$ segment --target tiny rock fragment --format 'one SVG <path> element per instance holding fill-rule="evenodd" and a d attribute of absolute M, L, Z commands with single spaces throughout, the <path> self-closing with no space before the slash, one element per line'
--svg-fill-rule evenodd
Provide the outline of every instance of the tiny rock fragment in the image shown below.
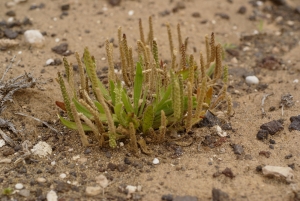
<path fill-rule="evenodd" d="M 31 148 L 31 152 L 35 155 L 38 155 L 40 157 L 44 157 L 52 153 L 52 147 L 50 145 L 43 141 L 41 141 L 37 143 L 33 148 L 32 150 Z"/>
<path fill-rule="evenodd" d="M 212 191 L 212 201 L 228 201 L 230 200 L 228 194 L 219 189 L 213 188 Z"/>
<path fill-rule="evenodd" d="M 259 84 L 259 79 L 255 76 L 248 76 L 245 78 L 245 82 L 250 85 L 253 85 L 251 84 L 255 85 Z"/>
<path fill-rule="evenodd" d="M 128 190 L 128 195 L 129 195 L 136 192 L 137 190 L 137 186 L 127 185 L 126 188 L 127 192 Z"/>
<path fill-rule="evenodd" d="M 257 134 L 256 136 L 258 140 L 263 140 L 268 138 L 269 131 L 261 129 L 260 129 Z"/>
<path fill-rule="evenodd" d="M 24 187 L 22 183 L 18 183 L 15 185 L 15 189 L 20 190 L 24 188 Z"/>
<path fill-rule="evenodd" d="M 241 14 L 245 14 L 247 10 L 247 8 L 245 6 L 241 6 L 238 10 L 239 11 L 237 13 Z"/>
<path fill-rule="evenodd" d="M 198 198 L 195 196 L 186 195 L 184 196 L 177 196 L 172 200 L 175 201 L 198 201 Z"/>
<path fill-rule="evenodd" d="M 26 189 L 23 189 L 19 191 L 18 194 L 24 197 L 29 197 L 30 195 L 30 190 Z"/>
<path fill-rule="evenodd" d="M 65 4 L 61 6 L 61 10 L 64 11 L 68 11 L 70 8 L 70 4 Z"/>
<path fill-rule="evenodd" d="M 4 39 L 0 39 L 0 49 L 4 49 L 13 47 L 19 45 L 19 42 L 16 40 Z"/>
<path fill-rule="evenodd" d="M 49 59 L 44 63 L 48 66 L 49 64 L 50 66 L 52 62 L 53 64 L 54 60 L 55 59 Z"/>
<path fill-rule="evenodd" d="M 72 160 L 76 160 L 80 158 L 80 155 L 76 155 L 72 157 Z"/>
<path fill-rule="evenodd" d="M 63 56 L 68 56 L 72 54 L 73 54 L 73 52 L 69 50 L 68 49 L 68 43 L 63 43 L 59 45 L 52 48 L 51 50 L 56 53 Z"/>
<path fill-rule="evenodd" d="M 273 135 L 282 130 L 283 130 L 283 126 L 280 120 L 274 120 L 272 121 L 271 121 L 261 125 L 260 128 L 264 130 L 267 130 L 271 136 L 272 135 Z"/>
<path fill-rule="evenodd" d="M 290 130 L 288 131 L 296 130 L 300 131 L 300 115 L 296 116 L 294 116 L 290 117 L 290 119 L 291 123 L 288 128 Z"/>
<path fill-rule="evenodd" d="M 214 127 L 216 131 L 217 134 L 221 137 L 226 137 L 227 135 L 227 133 L 223 131 L 221 127 L 219 125 L 215 125 Z"/>
<path fill-rule="evenodd" d="M 24 32 L 25 41 L 28 43 L 37 47 L 42 47 L 44 44 L 45 39 L 44 37 L 39 30 L 28 30 Z"/>
<path fill-rule="evenodd" d="M 159 163 L 159 159 L 158 158 L 154 158 L 152 162 L 154 165 L 160 164 Z"/>
<path fill-rule="evenodd" d="M 0 159 L 0 164 L 4 163 L 8 164 L 11 163 L 12 160 L 8 158 L 3 158 L 5 159 Z"/>
<path fill-rule="evenodd" d="M 46 178 L 40 177 L 35 180 L 40 183 L 44 183 L 48 180 L 44 179 Z"/>
<path fill-rule="evenodd" d="M 267 151 L 261 151 L 260 150 L 259 155 L 262 155 L 266 157 L 267 158 L 269 158 L 271 154 L 271 152 Z"/>
<path fill-rule="evenodd" d="M 87 186 L 85 191 L 88 196 L 95 196 L 101 193 L 102 192 L 102 188 L 99 186 L 94 187 L 92 186 Z"/>
<path fill-rule="evenodd" d="M 287 182 L 291 183 L 294 177 L 293 172 L 293 170 L 289 167 L 272 166 L 266 165 L 268 166 L 263 167 L 262 170 L 263 174 L 267 176 L 268 176 L 284 177 L 285 178 Z"/>
<path fill-rule="evenodd" d="M 244 152 L 243 147 L 243 146 L 238 144 L 234 144 L 233 147 L 233 149 L 234 153 L 240 155 Z"/>
<path fill-rule="evenodd" d="M 162 201 L 173 201 L 173 195 L 171 194 L 166 194 L 168 195 L 163 195 L 161 198 Z"/>
<path fill-rule="evenodd" d="M 57 201 L 58 199 L 58 197 L 55 191 L 51 190 L 47 193 L 46 199 L 47 197 L 47 201 Z"/>
<path fill-rule="evenodd" d="M 108 0 L 109 4 L 112 6 L 119 6 L 121 2 L 121 0 Z"/>
<path fill-rule="evenodd" d="M 108 181 L 106 177 L 102 174 L 100 175 L 95 178 L 96 182 L 96 183 L 101 184 L 99 185 L 103 188 L 106 188 L 108 185 Z"/>
<path fill-rule="evenodd" d="M 66 178 L 67 175 L 64 173 L 63 173 L 58 176 L 62 179 Z"/>
<path fill-rule="evenodd" d="M 198 123 L 198 127 L 200 128 L 203 127 L 212 127 L 216 125 L 219 125 L 220 123 L 220 119 L 211 112 L 208 110 L 205 115 L 203 119 Z"/>
<path fill-rule="evenodd" d="M 228 177 L 232 179 L 232 178 L 236 177 L 235 176 L 230 168 L 226 168 L 222 171 L 222 175 L 223 174 Z"/>
<path fill-rule="evenodd" d="M 5 142 L 2 138 L 0 141 L 0 148 L 4 146 L 5 144 Z"/>

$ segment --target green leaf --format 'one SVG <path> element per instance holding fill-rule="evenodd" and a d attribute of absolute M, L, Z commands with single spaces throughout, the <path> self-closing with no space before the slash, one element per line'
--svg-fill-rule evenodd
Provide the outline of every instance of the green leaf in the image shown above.
<path fill-rule="evenodd" d="M 77 126 L 76 123 L 65 119 L 59 115 L 58 115 L 62 124 L 68 128 L 70 129 L 77 130 Z M 92 129 L 88 126 L 86 124 L 82 124 L 84 131 L 92 131 Z"/>
<path fill-rule="evenodd" d="M 206 74 L 206 76 L 207 74 L 210 78 L 211 76 L 214 72 L 215 67 L 215 63 L 211 65 L 207 71 Z"/>
<path fill-rule="evenodd" d="M 134 111 L 133 107 L 130 102 L 130 100 L 128 96 L 129 95 L 127 95 L 125 90 L 122 90 L 122 101 L 124 105 L 125 109 L 127 112 L 128 113 L 133 113 Z"/>
<path fill-rule="evenodd" d="M 134 108 L 134 112 L 137 116 L 138 115 L 139 103 L 140 97 L 141 97 L 143 82 L 143 78 L 142 67 L 140 63 L 138 62 L 137 61 L 136 72 L 134 82 L 134 91 L 133 98 Z"/>
<path fill-rule="evenodd" d="M 77 112 L 84 114 L 85 116 L 89 118 L 89 119 L 93 117 L 93 116 L 89 111 L 87 108 L 82 105 L 74 98 L 73 97 L 73 101 L 76 107 Z"/>
<path fill-rule="evenodd" d="M 118 120 L 120 124 L 126 128 L 127 126 L 128 128 L 128 122 L 125 120 L 124 115 L 123 105 L 122 103 L 118 103 L 114 108 L 115 113 Z"/>
<path fill-rule="evenodd" d="M 97 108 L 99 112 L 99 113 L 104 114 L 105 114 L 104 108 L 103 107 L 98 101 L 94 101 L 94 103 Z"/>
<path fill-rule="evenodd" d="M 146 104 L 147 100 L 146 102 L 146 98 L 148 94 L 148 88 L 147 86 L 143 93 L 143 101 L 140 106 L 139 110 L 138 117 L 141 117 L 142 113 L 143 115 L 144 108 Z"/>
<path fill-rule="evenodd" d="M 145 109 L 145 111 L 143 115 L 143 122 L 142 127 L 144 135 L 148 130 L 148 129 L 152 127 L 154 118 L 153 107 L 154 106 L 150 105 Z"/>
<path fill-rule="evenodd" d="M 166 101 L 170 99 L 172 90 L 172 86 L 170 85 L 169 85 L 166 90 L 164 94 L 162 99 L 161 99 L 157 105 L 155 105 L 154 109 L 154 113 L 159 112 L 159 114 L 162 109 L 163 111 L 163 107 L 162 107 L 165 103 Z"/>

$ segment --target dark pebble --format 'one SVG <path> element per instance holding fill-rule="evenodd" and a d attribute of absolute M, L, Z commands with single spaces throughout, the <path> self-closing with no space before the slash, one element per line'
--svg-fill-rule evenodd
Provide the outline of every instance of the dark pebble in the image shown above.
<path fill-rule="evenodd" d="M 267 158 L 269 158 L 271 154 L 271 152 L 267 151 L 261 151 L 260 150 L 259 155 L 262 155 L 266 157 Z"/>
<path fill-rule="evenodd" d="M 228 14 L 224 13 L 217 13 L 214 15 L 221 17 L 223 19 L 229 20 L 230 18 Z"/>
<path fill-rule="evenodd" d="M 70 171 L 72 172 L 68 173 L 74 177 L 77 177 L 77 173 L 75 171 Z"/>
<path fill-rule="evenodd" d="M 279 120 L 275 120 L 271 121 L 267 123 L 261 125 L 260 128 L 264 130 L 266 130 L 270 133 L 269 134 L 273 135 L 278 132 L 282 130 L 283 130 L 283 126 L 281 121 Z"/>
<path fill-rule="evenodd" d="M 228 194 L 224 192 L 219 189 L 213 188 L 212 191 L 212 201 L 228 201 L 230 200 Z"/>
<path fill-rule="evenodd" d="M 167 195 L 165 195 L 161 196 L 161 200 L 168 201 L 173 201 L 173 195 L 169 194 Z"/>
<path fill-rule="evenodd" d="M 256 167 L 256 171 L 258 172 L 262 172 L 262 168 L 264 168 L 260 165 Z"/>
<path fill-rule="evenodd" d="M 275 140 L 271 139 L 269 141 L 270 144 L 276 144 Z"/>
<path fill-rule="evenodd" d="M 22 146 L 18 144 L 14 147 L 14 151 L 17 152 L 21 150 L 22 148 Z"/>
<path fill-rule="evenodd" d="M 47 70 L 43 69 L 39 72 L 42 74 L 46 72 L 46 71 Z"/>
<path fill-rule="evenodd" d="M 222 171 L 222 175 L 223 174 L 228 177 L 232 179 L 232 178 L 236 177 L 235 176 L 230 168 L 226 168 Z"/>
<path fill-rule="evenodd" d="M 269 145 L 269 147 L 270 149 L 274 149 L 274 145 L 270 144 L 272 145 Z"/>
<path fill-rule="evenodd" d="M 291 123 L 288 128 L 290 130 L 288 131 L 296 130 L 300 131 L 300 115 L 296 116 L 294 116 L 290 117 L 290 119 Z"/>
<path fill-rule="evenodd" d="M 269 108 L 269 112 L 275 111 L 276 109 L 276 107 L 272 106 Z"/>
<path fill-rule="evenodd" d="M 111 170 L 112 171 L 114 171 L 117 167 L 118 166 L 112 163 L 108 163 L 107 168 Z"/>
<path fill-rule="evenodd" d="M 300 14 L 300 6 L 298 6 L 297 8 L 296 6 L 295 12 L 298 14 Z"/>
<path fill-rule="evenodd" d="M 192 12 L 192 17 L 196 18 L 200 18 L 201 16 L 202 15 L 198 12 L 194 12 L 193 14 Z"/>
<path fill-rule="evenodd" d="M 286 5 L 286 0 L 272 0 L 270 1 L 277 5 L 282 6 Z"/>
<path fill-rule="evenodd" d="M 130 159 L 127 157 L 124 158 L 124 163 L 128 165 L 130 165 L 132 163 Z"/>
<path fill-rule="evenodd" d="M 198 198 L 194 196 L 191 196 L 188 195 L 184 196 L 177 196 L 172 200 L 175 201 L 198 201 Z"/>
<path fill-rule="evenodd" d="M 289 159 L 293 157 L 293 155 L 291 154 L 289 154 L 285 156 L 285 159 Z"/>
<path fill-rule="evenodd" d="M 11 155 L 15 153 L 15 150 L 11 148 L 8 148 L 3 151 L 2 152 L 3 156 L 6 156 L 4 157 Z"/>
<path fill-rule="evenodd" d="M 293 162 L 292 164 L 288 164 L 288 167 L 292 168 L 290 169 L 295 169 L 295 164 Z M 1 182 L 0 181 L 0 183 L 1 183 Z"/>
<path fill-rule="evenodd" d="M 172 12 L 175 13 L 182 9 L 185 9 L 186 7 L 184 3 L 184 2 L 179 1 L 179 3 L 178 1 L 176 5 L 172 10 Z"/>
<path fill-rule="evenodd" d="M 61 6 L 61 10 L 64 11 L 68 11 L 70 8 L 70 4 L 65 4 Z"/>
<path fill-rule="evenodd" d="M 24 174 L 27 173 L 27 168 L 25 166 L 21 166 L 18 170 L 17 168 L 17 172 L 20 174 Z"/>
<path fill-rule="evenodd" d="M 217 117 L 212 113 L 208 110 L 205 115 L 203 119 L 197 124 L 197 127 L 201 128 L 202 127 L 212 127 L 216 125 L 219 125 L 220 123 L 220 121 L 218 117 Z"/>
<path fill-rule="evenodd" d="M 108 0 L 109 4 L 112 6 L 119 6 L 121 2 L 121 0 Z"/>
<path fill-rule="evenodd" d="M 169 15 L 170 15 L 171 12 L 169 10 L 165 10 L 161 12 L 158 14 L 162 17 Z"/>
<path fill-rule="evenodd" d="M 246 154 L 244 158 L 246 160 L 252 160 L 252 156 L 250 154 Z"/>
<path fill-rule="evenodd" d="M 41 9 L 45 7 L 45 5 L 46 4 L 42 3 L 38 5 L 31 5 L 29 9 L 30 10 Z"/>
<path fill-rule="evenodd" d="M 107 72 L 108 71 L 108 67 L 106 66 L 102 68 L 103 73 L 104 72 Z"/>
<path fill-rule="evenodd" d="M 0 178 L 0 183 L 3 183 L 4 179 L 2 178 Z"/>
<path fill-rule="evenodd" d="M 117 166 L 117 170 L 120 172 L 125 172 L 128 168 L 128 166 L 124 164 L 120 164 Z"/>
<path fill-rule="evenodd" d="M 55 186 L 55 191 L 62 193 L 67 192 L 71 189 L 72 185 L 69 184 L 65 182 L 58 182 L 56 188 Z"/>
<path fill-rule="evenodd" d="M 42 170 L 36 170 L 38 171 L 35 173 L 40 174 L 42 173 Z"/>
<path fill-rule="evenodd" d="M 257 139 L 262 140 L 269 138 L 268 137 L 269 132 L 266 130 L 260 129 L 257 134 L 257 136 L 256 134 Z"/>
<path fill-rule="evenodd" d="M 112 156 L 111 152 L 109 151 L 108 150 L 105 154 L 107 158 L 111 158 Z"/>
<path fill-rule="evenodd" d="M 106 171 L 106 167 L 105 169 L 104 165 L 100 164 L 102 165 L 99 165 L 99 167 L 98 171 L 101 172 L 105 172 Z"/>
<path fill-rule="evenodd" d="M 68 43 L 63 43 L 59 45 L 52 48 L 51 50 L 56 53 L 63 56 L 68 56 L 74 53 L 69 50 L 68 49 Z"/>
<path fill-rule="evenodd" d="M 241 14 L 245 14 L 247 10 L 248 9 L 244 6 L 241 6 L 238 11 L 237 13 Z"/>
<path fill-rule="evenodd" d="M 15 11 L 9 10 L 11 11 L 7 11 L 6 14 L 8 16 L 12 17 L 16 16 L 16 15 Z"/>
<path fill-rule="evenodd" d="M 17 38 L 18 34 L 18 32 L 16 32 L 10 29 L 6 29 L 4 30 L 4 34 L 7 38 L 12 39 L 13 39 Z"/>
<path fill-rule="evenodd" d="M 237 154 L 241 155 L 244 151 L 242 145 L 236 144 L 233 145 L 233 150 L 235 154 Z"/>
<path fill-rule="evenodd" d="M 88 148 L 84 151 L 84 155 L 85 153 L 86 155 L 91 153 L 91 149 L 89 148 Z"/>

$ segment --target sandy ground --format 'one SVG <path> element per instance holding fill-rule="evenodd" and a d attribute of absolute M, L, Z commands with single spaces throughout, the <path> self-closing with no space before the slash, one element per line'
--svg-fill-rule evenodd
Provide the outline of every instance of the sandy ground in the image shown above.
<path fill-rule="evenodd" d="M 172 194 L 175 200 L 217 200 L 212 194 L 212 189 L 217 188 L 226 193 L 230 198 L 223 198 L 219 200 L 300 200 L 293 194 L 293 189 L 298 190 L 300 157 L 298 146 L 300 141 L 299 131 L 289 131 L 290 117 L 299 115 L 299 102 L 300 98 L 299 83 L 295 80 L 300 78 L 300 70 L 299 58 L 300 14 L 294 10 L 300 3 L 296 0 L 287 1 L 287 6 L 278 6 L 269 1 L 262 2 L 257 6 L 253 6 L 250 2 L 242 0 L 225 1 L 221 0 L 187 0 L 179 2 L 175 0 L 153 1 L 122 1 L 118 6 L 112 6 L 108 1 L 100 0 L 83 1 L 75 0 L 27 1 L 7 8 L 7 0 L 2 0 L 0 4 L 0 20 L 6 21 L 10 18 L 6 13 L 11 10 L 16 12 L 14 18 L 21 21 L 27 16 L 33 24 L 17 26 L 8 29 L 18 31 L 19 35 L 16 39 L 19 43 L 18 47 L 3 49 L 0 53 L 0 73 L 3 73 L 11 58 L 16 54 L 16 62 L 6 76 L 6 80 L 27 72 L 31 73 L 37 80 L 37 86 L 32 89 L 21 90 L 14 95 L 14 103 L 9 103 L 0 117 L 11 121 L 22 134 L 13 137 L 19 144 L 28 139 L 33 145 L 42 140 L 50 144 L 53 150 L 52 154 L 45 158 L 37 158 L 33 161 L 17 165 L 13 163 L 0 164 L 0 190 L 8 187 L 15 189 L 15 183 L 22 183 L 25 189 L 30 190 L 30 195 L 25 197 L 16 192 L 9 197 L 18 200 L 45 200 L 48 192 L 52 189 L 57 193 L 59 200 L 126 200 L 126 195 L 120 190 L 123 185 L 142 185 L 142 190 L 133 195 L 132 200 L 161 200 L 163 195 Z M 58 72 L 64 72 L 63 65 L 53 66 L 44 66 L 48 59 L 62 59 L 61 55 L 54 53 L 51 48 L 62 43 L 68 43 L 68 49 L 81 54 L 87 45 L 96 59 L 99 71 L 107 65 L 104 42 L 107 38 L 117 44 L 117 30 L 120 25 L 127 36 L 129 45 L 134 46 L 139 37 L 138 21 L 140 17 L 147 32 L 149 15 L 153 16 L 154 35 L 159 45 L 159 56 L 169 62 L 169 43 L 165 24 L 170 22 L 173 32 L 173 37 L 176 42 L 176 25 L 180 23 L 183 37 L 189 37 L 189 54 L 193 53 L 199 61 L 199 51 L 204 51 L 204 36 L 214 31 L 217 41 L 229 50 L 226 54 L 224 62 L 229 65 L 230 83 L 229 91 L 232 95 L 235 114 L 229 121 L 233 129 L 226 132 L 231 136 L 225 142 L 212 148 L 203 144 L 206 135 L 214 135 L 212 128 L 195 128 L 192 137 L 194 142 L 188 147 L 181 147 L 183 154 L 178 157 L 173 157 L 175 148 L 168 144 L 148 146 L 155 152 L 152 156 L 143 155 L 139 158 L 129 155 L 127 150 L 123 147 L 113 150 L 82 147 L 76 132 L 63 128 L 57 118 L 59 111 L 54 102 L 62 99 L 59 88 L 55 80 Z M 294 180 L 291 185 L 281 178 L 271 178 L 264 176 L 256 168 L 261 165 L 288 166 L 293 167 Z M 283 130 L 263 141 L 256 139 L 256 134 L 262 124 L 283 118 Z M 44 33 L 45 43 L 43 47 L 31 47 L 25 43 L 22 33 L 30 29 L 37 29 Z M 94 178 L 103 173 L 111 183 L 105 190 L 104 194 L 87 197 L 85 191 L 87 186 L 97 186 Z M 21 153 L 6 145 L 0 148 L 0 159 L 7 158 L 16 159 Z M 49 123 L 64 135 L 58 135 L 34 120 L 13 113 L 21 112 L 38 118 Z M 295 103 L 291 108 L 284 108 L 284 114 L 279 107 L 281 96 L 288 93 L 292 94 Z M 274 56 L 278 61 L 278 67 L 270 69 L 260 61 L 268 56 Z M 250 86 L 246 85 L 245 80 L 246 75 L 256 75 L 260 81 L 260 85 Z M 126 165 L 125 171 L 111 170 L 109 163 L 124 167 L 124 157 L 132 161 Z M 226 168 L 231 168 L 234 178 L 216 174 Z M 261 105 L 263 95 L 272 93 L 263 104 L 267 115 L 262 118 Z M 241 155 L 233 153 L 233 144 L 241 145 L 244 151 Z M 115 62 L 119 61 L 118 48 L 114 49 Z M 66 4 L 71 7 L 63 14 L 61 6 Z M 270 152 L 269 158 L 259 154 L 262 150 Z M 158 165 L 153 165 L 152 161 L 155 156 L 161 161 Z M 237 13 L 242 5 L 247 11 L 243 14 Z M 47 178 L 45 183 L 35 182 L 40 177 Z M 78 161 L 71 159 L 78 154 L 82 160 Z M 75 58 L 72 54 L 68 59 L 75 64 Z M 64 180 L 58 176 L 64 172 L 67 176 Z M 269 139 L 273 139 L 277 143 L 270 146 Z M 8 196 L 2 196 L 1 200 L 9 200 Z M 38 5 L 36 9 L 29 9 L 33 5 Z M 9 154 L 3 154 L 8 150 L 14 150 Z M 2 31 L 8 27 L 0 26 Z M 275 111 L 268 111 L 273 106 Z M 183 198 L 175 196 L 191 196 Z M 54 160 L 56 165 L 50 165 Z M 43 3 L 45 7 L 39 7 Z"/>

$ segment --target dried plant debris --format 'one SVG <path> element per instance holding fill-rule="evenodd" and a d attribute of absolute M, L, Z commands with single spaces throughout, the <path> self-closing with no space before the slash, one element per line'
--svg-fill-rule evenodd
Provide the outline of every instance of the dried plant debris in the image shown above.
<path fill-rule="evenodd" d="M 12 67 L 15 60 L 15 55 L 11 60 L 11 61 L 3 73 L 2 77 L 0 81 L 0 114 L 3 112 L 6 107 L 6 102 L 13 102 L 13 95 L 16 91 L 27 88 L 32 88 L 34 87 L 36 83 L 35 78 L 29 73 L 28 75 L 25 71 L 25 74 L 11 79 L 7 81 L 3 81 L 6 74 Z M 7 120 L 0 118 L 0 128 L 6 128 L 10 130 L 15 134 L 17 134 L 17 131 L 12 123 Z M 13 147 L 15 145 L 13 141 L 0 129 L 0 133 L 3 139 L 7 142 Z"/>
<path fill-rule="evenodd" d="M 296 130 L 300 131 L 300 115 L 296 116 L 294 116 L 290 117 L 290 119 L 291 123 L 289 127 L 288 126 L 289 131 Z"/>
<path fill-rule="evenodd" d="M 294 105 L 293 96 L 289 93 L 285 94 L 281 96 L 280 106 L 283 107 L 283 106 L 286 107 L 292 107 Z"/>

